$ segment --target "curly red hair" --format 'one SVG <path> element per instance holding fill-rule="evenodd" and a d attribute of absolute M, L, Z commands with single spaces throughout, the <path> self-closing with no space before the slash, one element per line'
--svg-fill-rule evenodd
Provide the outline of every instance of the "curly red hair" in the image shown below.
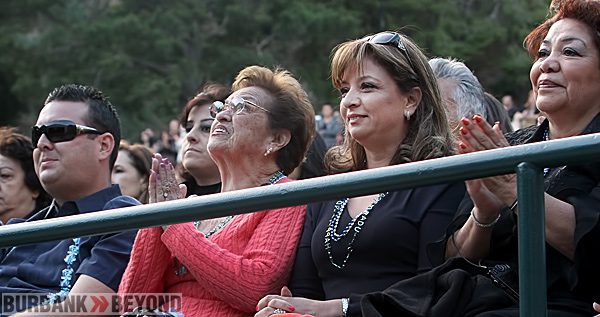
<path fill-rule="evenodd" d="M 598 50 L 600 51 L 600 0 L 553 0 L 550 5 L 550 12 L 548 13 L 553 15 L 531 31 L 526 37 L 524 41 L 524 45 L 532 59 L 535 60 L 540 46 L 553 24 L 560 20 L 568 18 L 577 20 L 587 25 L 593 33 L 595 33 L 594 41 Z"/>

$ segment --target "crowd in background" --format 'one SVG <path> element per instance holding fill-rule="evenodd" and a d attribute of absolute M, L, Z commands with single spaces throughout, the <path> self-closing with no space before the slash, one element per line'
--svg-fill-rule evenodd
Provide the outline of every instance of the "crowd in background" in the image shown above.
<path fill-rule="evenodd" d="M 0 221 L 8 225 L 144 204 L 149 204 L 289 182 L 300 179 L 352 172 L 600 132 L 600 0 L 554 0 L 550 7 L 552 15 L 525 37 L 525 46 L 532 60 L 530 75 L 532 89 L 520 107 L 509 94 L 498 100 L 483 87 L 471 69 L 455 58 L 427 58 L 418 44 L 400 32 L 385 31 L 340 43 L 331 53 L 331 83 L 340 94 L 339 104 L 323 103 L 319 116 L 300 82 L 288 70 L 251 65 L 239 71 L 230 87 L 212 83 L 201 86 L 165 128 L 146 128 L 137 140 L 121 140 L 120 120 L 115 106 L 95 87 L 70 84 L 55 88 L 44 102 L 29 138 L 10 128 L 0 128 Z M 66 310 L 75 293 L 178 293 L 183 297 L 177 308 L 187 316 L 401 316 L 519 316 L 517 225 L 519 211 L 516 176 L 511 174 L 351 197 L 91 237 L 80 237 L 0 250 L 0 293 L 47 293 L 44 304 Z M 596 161 L 543 169 L 545 214 L 548 316 L 588 316 L 600 307 L 592 304 L 600 293 L 597 250 L 600 237 L 600 167 Z M 152 309 L 171 309 L 173 302 L 167 301 Z"/>

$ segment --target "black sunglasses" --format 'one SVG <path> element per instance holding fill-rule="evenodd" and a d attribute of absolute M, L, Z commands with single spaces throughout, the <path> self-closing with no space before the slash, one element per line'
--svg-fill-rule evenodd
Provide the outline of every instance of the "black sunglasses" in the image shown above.
<path fill-rule="evenodd" d="M 403 53 L 409 64 L 413 70 L 415 69 L 409 56 L 408 51 L 402 39 L 402 37 L 399 33 L 386 31 L 372 35 L 362 38 L 370 43 L 384 45 L 393 45 L 397 47 Z"/>
<path fill-rule="evenodd" d="M 50 142 L 56 143 L 70 141 L 80 135 L 85 134 L 100 134 L 104 133 L 97 130 L 97 129 L 73 123 L 52 123 L 45 125 L 37 125 L 32 127 L 32 132 L 31 137 L 34 147 L 38 145 L 39 140 L 44 133 Z"/>

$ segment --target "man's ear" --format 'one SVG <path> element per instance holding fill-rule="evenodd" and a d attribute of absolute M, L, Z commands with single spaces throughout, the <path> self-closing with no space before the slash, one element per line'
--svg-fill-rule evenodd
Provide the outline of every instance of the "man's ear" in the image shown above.
<path fill-rule="evenodd" d="M 270 147 L 275 151 L 277 151 L 281 149 L 287 145 L 290 142 L 291 138 L 291 133 L 289 130 L 285 129 L 279 129 L 273 131 L 273 135 L 270 143 Z"/>
<path fill-rule="evenodd" d="M 110 159 L 110 157 L 115 146 L 116 146 L 115 141 L 113 135 L 107 132 L 107 133 L 102 134 L 97 136 L 97 140 L 98 140 L 100 146 L 99 153 L 99 160 Z"/>

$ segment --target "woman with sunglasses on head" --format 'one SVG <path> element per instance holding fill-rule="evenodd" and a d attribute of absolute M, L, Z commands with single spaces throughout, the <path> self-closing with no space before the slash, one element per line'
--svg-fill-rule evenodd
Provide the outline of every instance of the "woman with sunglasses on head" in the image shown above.
<path fill-rule="evenodd" d="M 291 291 L 284 287 L 280 296 L 270 295 L 260 300 L 258 316 L 268 316 L 275 313 L 292 312 L 322 316 L 360 316 L 359 302 L 362 294 L 382 290 L 396 282 L 431 268 L 426 252 L 427 245 L 441 237 L 464 194 L 464 184 L 456 183 L 393 191 L 359 197 L 344 198 L 334 201 L 310 204 L 290 284 Z M 340 112 L 347 132 L 344 144 L 329 150 L 326 158 L 329 169 L 335 173 L 363 170 L 453 155 L 453 140 L 435 78 L 424 54 L 410 39 L 396 32 L 384 32 L 338 45 L 334 50 L 331 66 L 332 82 L 341 93 Z"/>
<path fill-rule="evenodd" d="M 306 206 L 295 206 L 233 216 L 141 230 L 137 236 L 129 265 L 122 281 L 119 293 L 182 293 L 181 309 L 185 316 L 247 316 L 254 313 L 257 301 L 267 294 L 278 291 L 287 281 L 301 232 Z M 224 102 L 216 101 L 209 107 L 213 121 L 207 147 L 220 172 L 223 192 L 288 182 L 286 175 L 302 162 L 315 131 L 314 111 L 306 93 L 288 71 L 274 70 L 252 65 L 239 72 L 233 85 L 233 92 Z M 150 202 L 156 202 L 184 198 L 185 186 L 177 186 L 173 165 L 155 158 L 150 178 Z M 163 308 L 169 308 L 171 303 L 164 303 Z M 193 122 L 195 127 L 202 122 Z"/>
<path fill-rule="evenodd" d="M 51 199 L 40 183 L 34 169 L 33 160 L 33 144 L 29 138 L 16 132 L 14 128 L 4 127 L 0 127 L 0 225 L 5 224 L 11 219 L 19 218 L 22 219 L 27 219 L 36 212 L 46 207 L 50 204 Z"/>
<path fill-rule="evenodd" d="M 442 241 L 432 249 L 432 259 L 441 265 L 430 272 L 406 282 L 401 282 L 386 291 L 372 294 L 362 300 L 363 311 L 371 316 L 436 316 L 435 312 L 444 312 L 444 316 L 508 317 L 519 316 L 519 298 L 519 258 L 517 225 L 520 216 L 530 211 L 520 207 L 517 198 L 517 178 L 515 173 L 467 181 L 468 194 Z M 532 30 L 525 39 L 525 46 L 533 61 L 530 72 L 531 85 L 537 96 L 534 103 L 547 117 L 542 123 L 504 135 L 498 124 L 491 126 L 480 116 L 461 119 L 459 150 L 466 153 L 521 144 L 547 141 L 585 134 L 600 132 L 600 21 L 600 0 L 556 0 L 551 3 L 552 16 Z M 541 285 L 531 285 L 546 297 L 547 305 L 544 316 L 559 317 L 592 316 L 592 300 L 600 298 L 599 252 L 600 230 L 600 166 L 598 161 L 583 161 L 578 164 L 542 169 L 544 181 L 545 282 Z M 444 300 L 449 298 L 461 299 L 456 301 Z"/>

